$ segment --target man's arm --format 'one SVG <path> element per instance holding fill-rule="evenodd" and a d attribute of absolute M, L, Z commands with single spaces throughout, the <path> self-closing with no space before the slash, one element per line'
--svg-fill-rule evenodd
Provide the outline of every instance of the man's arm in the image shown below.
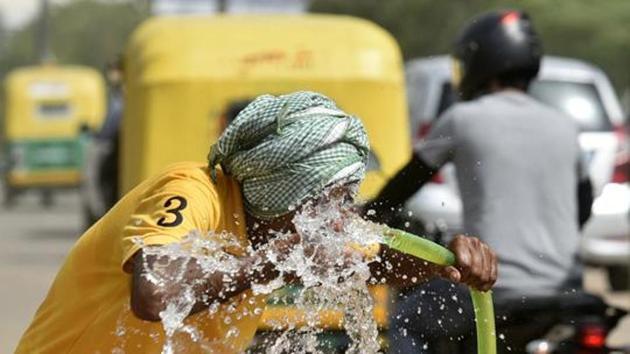
<path fill-rule="evenodd" d="M 376 198 L 371 201 L 364 207 L 364 211 L 373 210 L 376 212 L 374 216 L 369 218 L 387 222 L 401 206 L 427 182 L 431 180 L 438 171 L 436 168 L 432 167 L 421 158 L 415 152 L 409 162 L 385 185 Z"/>
<path fill-rule="evenodd" d="M 476 238 L 459 235 L 455 237 L 448 247 L 455 255 L 456 261 L 455 266 L 442 267 L 405 254 L 384 246 L 381 247 L 380 261 L 370 263 L 373 284 L 385 282 L 390 285 L 403 288 L 416 285 L 437 276 L 468 285 L 483 292 L 489 290 L 496 281 L 498 275 L 497 260 L 496 254 L 484 243 Z"/>
<path fill-rule="evenodd" d="M 186 259 L 181 258 L 177 259 L 145 253 L 141 250 L 134 255 L 131 294 L 131 308 L 135 315 L 141 319 L 149 321 L 161 321 L 160 314 L 172 300 L 181 297 L 185 288 L 190 287 L 193 291 L 193 295 L 196 301 L 189 315 L 194 314 L 208 308 L 210 304 L 218 302 L 222 303 L 239 294 L 251 288 L 252 284 L 265 284 L 279 275 L 272 263 L 268 261 L 266 250 L 261 250 L 252 255 L 239 258 L 239 267 L 235 273 L 218 270 L 211 273 L 205 272 L 194 258 Z M 296 238 L 287 240 L 274 240 L 270 246 L 274 248 L 271 252 L 284 255 L 294 242 Z M 159 271 L 161 283 L 156 285 L 147 275 Z"/>

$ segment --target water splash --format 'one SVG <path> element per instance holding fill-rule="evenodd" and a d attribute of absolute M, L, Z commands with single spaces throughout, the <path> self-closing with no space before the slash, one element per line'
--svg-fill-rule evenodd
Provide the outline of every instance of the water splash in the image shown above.
<path fill-rule="evenodd" d="M 362 248 L 381 241 L 382 227 L 366 221 L 349 211 L 347 203 L 340 199 L 331 198 L 326 203 L 307 203 L 296 212 L 293 222 L 302 241 L 287 254 L 279 255 L 272 252 L 269 256 L 280 276 L 265 284 L 252 284 L 253 295 L 268 294 L 286 285 L 285 280 L 290 275 L 299 277 L 301 287 L 294 293 L 293 305 L 304 312 L 303 325 L 282 323 L 277 325 L 278 335 L 264 343 L 264 351 L 271 354 L 294 353 L 323 353 L 318 337 L 322 333 L 320 313 L 324 310 L 336 309 L 344 314 L 342 325 L 351 342 L 345 353 L 377 353 L 379 349 L 377 325 L 373 316 L 373 301 L 367 286 L 370 275 L 368 263 L 373 260 L 365 256 Z M 163 354 L 177 353 L 176 335 L 183 334 L 202 348 L 211 346 L 198 329 L 184 321 L 197 301 L 194 296 L 193 288 L 196 284 L 187 284 L 183 281 L 186 265 L 190 262 L 197 262 L 206 276 L 221 270 L 228 278 L 239 270 L 239 258 L 225 250 L 231 247 L 241 247 L 234 236 L 226 234 L 201 235 L 193 232 L 180 242 L 160 247 L 144 247 L 144 263 L 149 255 L 158 256 L 160 261 L 145 275 L 146 279 L 158 286 L 176 283 L 180 285 L 180 291 L 160 314 L 166 338 L 162 350 Z M 209 313 L 216 313 L 222 305 L 206 301 Z M 239 330 L 235 325 L 228 329 L 228 337 L 239 336 Z M 172 267 L 174 260 L 178 260 L 179 269 L 173 276 Z M 226 325 L 231 326 L 232 317 L 225 317 Z M 262 309 L 255 308 L 253 315 L 259 315 Z M 288 234 L 275 234 L 277 238 L 288 237 Z M 249 247 L 246 252 L 255 251 Z M 261 263 L 253 267 L 262 267 Z"/>

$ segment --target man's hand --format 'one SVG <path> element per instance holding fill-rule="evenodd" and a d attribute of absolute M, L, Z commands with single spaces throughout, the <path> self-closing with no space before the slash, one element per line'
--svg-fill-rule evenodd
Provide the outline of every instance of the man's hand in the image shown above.
<path fill-rule="evenodd" d="M 452 281 L 466 284 L 478 290 L 487 291 L 493 286 L 497 278 L 497 258 L 495 253 L 484 243 L 477 238 L 458 235 L 451 242 L 448 247 L 455 255 L 456 261 L 456 265 L 442 268 L 441 272 L 441 276 Z"/>

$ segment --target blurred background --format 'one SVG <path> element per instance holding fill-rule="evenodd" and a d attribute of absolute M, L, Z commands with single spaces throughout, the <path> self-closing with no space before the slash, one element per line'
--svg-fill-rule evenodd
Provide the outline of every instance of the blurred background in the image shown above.
<path fill-rule="evenodd" d="M 585 229 L 581 254 L 588 267 L 584 286 L 616 306 L 630 309 L 630 197 L 627 129 L 630 101 L 630 2 L 623 0 L 592 1 L 586 0 L 495 0 L 101 0 L 0 0 L 0 76 L 4 89 L 0 99 L 0 173 L 2 177 L 0 221 L 0 352 L 10 352 L 42 300 L 66 253 L 85 228 L 92 224 L 128 189 L 169 162 L 188 159 L 203 159 L 210 143 L 246 101 L 263 92 L 279 93 L 297 89 L 318 89 L 338 101 L 341 106 L 365 119 L 374 147 L 369 176 L 361 192 L 367 199 L 408 159 L 411 144 L 422 138 L 438 115 L 454 102 L 448 55 L 457 32 L 469 18 L 485 9 L 516 8 L 528 11 L 543 40 L 546 55 L 540 79 L 532 87 L 532 95 L 574 117 L 582 129 L 580 140 L 597 193 L 592 217 Z M 451 166 L 446 166 L 431 184 L 409 201 L 410 222 L 424 233 L 439 237 L 457 232 L 461 226 L 461 206 Z M 630 318 L 626 317 L 609 339 L 614 345 L 630 345 Z M 312 13 L 345 15 L 369 20 L 370 24 L 341 18 L 311 19 Z M 353 97 L 346 88 L 357 88 Z"/>

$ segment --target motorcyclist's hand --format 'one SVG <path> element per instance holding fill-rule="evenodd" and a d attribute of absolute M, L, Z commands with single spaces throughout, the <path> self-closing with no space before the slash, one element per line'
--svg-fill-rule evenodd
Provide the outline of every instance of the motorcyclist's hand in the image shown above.
<path fill-rule="evenodd" d="M 478 290 L 487 291 L 493 286 L 497 278 L 497 258 L 495 253 L 484 243 L 477 238 L 457 235 L 450 243 L 448 248 L 455 254 L 456 262 L 456 266 L 449 266 L 442 269 L 442 276 L 455 282 L 463 283 Z"/>

